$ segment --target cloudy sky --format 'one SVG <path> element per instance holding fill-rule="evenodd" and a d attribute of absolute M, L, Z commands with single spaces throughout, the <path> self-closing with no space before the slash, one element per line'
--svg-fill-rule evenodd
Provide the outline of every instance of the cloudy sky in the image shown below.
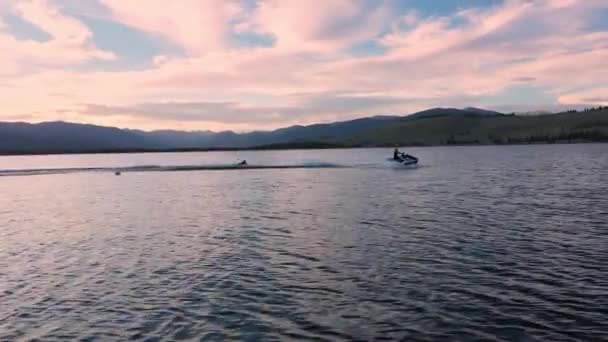
<path fill-rule="evenodd" d="M 61 120 L 146 129 L 233 130 L 269 129 L 288 125 L 333 121 L 379 114 L 405 114 L 430 107 L 445 106 L 461 107 L 472 106 L 512 111 L 567 108 L 588 105 L 608 104 L 608 0 L 217 0 L 0 0 L 0 121 L 38 121 Z"/>

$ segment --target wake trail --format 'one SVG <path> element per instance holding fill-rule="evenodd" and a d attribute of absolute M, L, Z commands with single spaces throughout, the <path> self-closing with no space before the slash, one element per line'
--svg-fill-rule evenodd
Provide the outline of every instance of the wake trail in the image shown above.
<path fill-rule="evenodd" d="M 352 168 L 352 166 L 328 163 L 303 163 L 301 164 L 273 165 L 253 164 L 244 165 L 228 164 L 198 165 L 182 165 L 168 166 L 152 165 L 124 167 L 97 167 L 75 168 L 50 168 L 28 169 L 0 170 L 0 177 L 13 176 L 26 176 L 43 175 L 96 172 L 118 173 L 141 172 L 168 172 L 191 171 L 215 171 L 219 170 L 230 171 L 236 171 L 274 169 L 325 169 Z"/>

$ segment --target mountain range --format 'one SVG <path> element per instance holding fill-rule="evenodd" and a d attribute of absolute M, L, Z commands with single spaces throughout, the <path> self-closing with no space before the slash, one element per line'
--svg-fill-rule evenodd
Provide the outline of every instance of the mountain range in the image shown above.
<path fill-rule="evenodd" d="M 578 112 L 572 111 L 548 115 L 514 115 L 470 107 L 465 109 L 445 108 L 435 108 L 404 116 L 375 116 L 347 121 L 306 126 L 293 126 L 272 131 L 257 131 L 248 133 L 197 131 L 176 131 L 172 130 L 144 131 L 56 121 L 35 124 L 19 122 L 0 123 L 0 154 L 71 153 L 149 151 L 261 148 L 389 146 L 400 145 L 488 144 L 569 141 L 608 141 L 608 106 Z"/>

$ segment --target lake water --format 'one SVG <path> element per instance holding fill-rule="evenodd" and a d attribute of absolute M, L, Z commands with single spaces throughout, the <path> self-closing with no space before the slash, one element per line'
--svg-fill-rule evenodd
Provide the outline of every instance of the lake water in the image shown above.
<path fill-rule="evenodd" d="M 0 157 L 0 236 L 0 340 L 228 340 L 390 340 L 599 341 L 608 339 L 608 144 L 413 148 L 405 151 L 421 158 L 418 168 L 399 169 L 386 160 L 392 149 L 371 149 L 193 153 Z M 250 165 L 291 165 L 299 168 L 212 171 L 156 172 L 131 170 L 118 176 L 103 168 L 184 165 L 224 165 L 246 158 Z M 51 175 L 48 169 L 64 170 Z"/>

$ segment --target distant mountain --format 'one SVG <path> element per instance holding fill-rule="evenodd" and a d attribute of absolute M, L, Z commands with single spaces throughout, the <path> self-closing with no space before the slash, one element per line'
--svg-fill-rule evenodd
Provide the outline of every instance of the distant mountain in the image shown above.
<path fill-rule="evenodd" d="M 120 149 L 153 147 L 153 143 L 146 135 L 116 128 L 63 122 L 47 122 L 38 124 L 20 123 L 0 123 L 0 152 L 24 152 L 47 151 L 71 151 L 116 150 Z"/>
<path fill-rule="evenodd" d="M 99 151 L 138 150 L 208 149 L 213 148 L 240 148 L 297 142 L 326 141 L 334 141 L 344 139 L 369 129 L 374 129 L 392 120 L 396 120 L 401 117 L 385 116 L 379 116 L 334 123 L 305 126 L 294 126 L 271 131 L 260 131 L 240 134 L 230 131 L 225 132 L 160 130 L 148 132 L 144 131 L 64 122 L 49 122 L 34 124 L 20 122 L 10 123 L 0 123 L 0 153 L 53 153 L 64 152 L 69 153 Z"/>
<path fill-rule="evenodd" d="M 565 141 L 608 141 L 608 108 L 601 108 L 584 111 L 545 115 L 507 115 L 497 112 L 470 107 L 465 109 L 439 108 L 430 109 L 407 116 L 378 116 L 333 123 L 304 126 L 293 126 L 272 131 L 260 131 L 240 134 L 230 131 L 221 132 L 199 131 L 189 132 L 170 130 L 150 131 L 132 130 L 64 122 L 49 122 L 37 124 L 23 123 L 0 123 L 0 154 L 107 152 L 116 151 L 181 150 L 227 148 L 268 148 L 354 146 L 433 145 L 450 144 L 488 144 Z"/>
<path fill-rule="evenodd" d="M 409 119 L 414 119 L 429 118 L 451 116 L 459 116 L 464 117 L 468 116 L 472 117 L 483 116 L 494 116 L 505 115 L 499 112 L 491 111 L 472 107 L 468 107 L 464 109 L 448 108 L 435 108 L 415 113 L 406 117 Z"/>
<path fill-rule="evenodd" d="M 219 134 L 209 131 L 192 131 L 192 132 L 172 130 L 160 130 L 147 132 L 138 130 L 130 130 L 128 131 L 140 137 L 144 138 L 149 146 L 152 145 L 158 148 L 194 148 L 202 146 L 206 146 L 210 144 L 211 140 Z"/>
<path fill-rule="evenodd" d="M 492 116 L 503 115 L 505 114 L 495 111 L 493 111 L 479 108 L 471 107 L 467 107 L 463 110 L 465 111 L 473 113 L 476 113 L 481 116 Z"/>

